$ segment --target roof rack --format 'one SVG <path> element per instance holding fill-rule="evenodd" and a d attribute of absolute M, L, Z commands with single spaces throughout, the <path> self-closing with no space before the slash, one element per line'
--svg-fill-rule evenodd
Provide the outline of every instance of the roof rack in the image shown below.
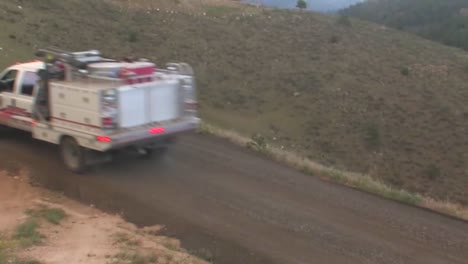
<path fill-rule="evenodd" d="M 67 51 L 54 47 L 47 48 L 38 50 L 35 55 L 40 58 L 46 63 L 51 62 L 58 60 L 63 62 L 69 65 L 74 68 L 83 69 L 87 64 L 91 62 L 104 61 L 116 61 L 114 60 L 108 59 L 101 57 L 101 53 L 97 50 L 82 51 L 76 52 Z"/>
<path fill-rule="evenodd" d="M 50 48 L 40 49 L 36 52 L 36 56 L 41 57 L 43 57 L 47 55 L 51 55 L 56 56 L 62 58 L 77 58 L 82 57 L 99 56 L 101 55 L 99 51 L 95 50 L 84 51 L 78 52 L 73 52 L 62 50 L 58 48 L 54 47 L 48 47 Z"/>

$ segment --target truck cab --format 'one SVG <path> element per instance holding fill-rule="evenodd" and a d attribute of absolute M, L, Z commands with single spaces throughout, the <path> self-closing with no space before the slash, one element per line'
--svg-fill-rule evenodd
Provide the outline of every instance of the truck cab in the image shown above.
<path fill-rule="evenodd" d="M 40 78 L 37 73 L 39 70 L 44 68 L 43 63 L 39 61 L 34 61 L 32 62 L 14 65 L 3 71 L 0 75 L 0 117 L 0 125 L 4 125 L 27 131 L 31 131 L 32 114 L 34 98 L 36 96 L 37 88 L 37 84 Z"/>

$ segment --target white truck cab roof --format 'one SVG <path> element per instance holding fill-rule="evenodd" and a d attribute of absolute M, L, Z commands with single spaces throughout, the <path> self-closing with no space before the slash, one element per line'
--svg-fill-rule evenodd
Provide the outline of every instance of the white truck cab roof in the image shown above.
<path fill-rule="evenodd" d="M 21 63 L 11 66 L 6 70 L 12 70 L 29 71 L 37 71 L 45 68 L 44 63 L 41 61 L 32 61 L 34 62 Z"/>

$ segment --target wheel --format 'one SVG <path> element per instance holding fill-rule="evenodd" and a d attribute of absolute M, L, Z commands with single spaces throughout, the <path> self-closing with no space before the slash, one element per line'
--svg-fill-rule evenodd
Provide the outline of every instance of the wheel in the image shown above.
<path fill-rule="evenodd" d="M 84 172 L 86 168 L 86 163 L 85 154 L 86 150 L 78 144 L 78 143 L 74 138 L 70 137 L 66 137 L 62 139 L 60 145 L 61 155 L 64 163 L 71 171 L 75 173 L 80 174 Z"/>

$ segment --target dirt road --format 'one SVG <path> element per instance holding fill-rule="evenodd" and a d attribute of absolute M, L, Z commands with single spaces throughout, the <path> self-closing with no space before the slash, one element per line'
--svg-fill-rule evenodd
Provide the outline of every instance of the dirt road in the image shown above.
<path fill-rule="evenodd" d="M 87 176 L 77 176 L 68 174 L 58 160 L 55 147 L 31 140 L 23 134 L 7 134 L 0 138 L 0 167 L 12 170 L 23 164 L 27 166 L 36 180 L 49 188 L 64 192 L 69 196 L 113 212 L 122 212 L 128 220 L 139 225 L 161 224 L 166 226 L 165 234 L 174 236 L 182 240 L 182 245 L 198 255 L 218 263 L 325 263 L 329 264 L 376 263 L 382 264 L 419 263 L 423 264 L 468 263 L 468 224 L 425 211 L 409 207 L 346 188 L 323 182 L 314 177 L 307 176 L 218 139 L 199 135 L 188 135 L 181 138 L 177 146 L 160 160 L 118 160 L 111 164 L 101 167 Z"/>

